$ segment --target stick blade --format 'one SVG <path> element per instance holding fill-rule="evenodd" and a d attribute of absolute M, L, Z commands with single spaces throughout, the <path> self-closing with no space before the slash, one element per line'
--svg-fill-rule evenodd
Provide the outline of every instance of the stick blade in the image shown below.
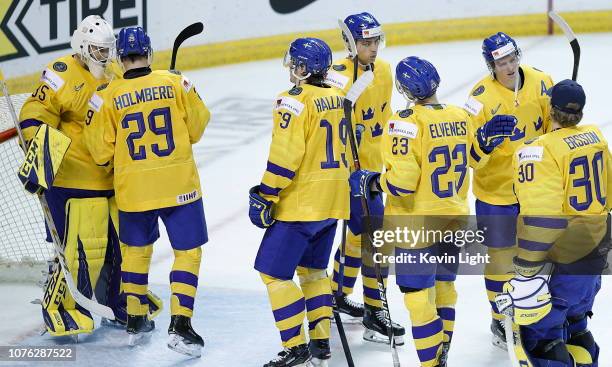
<path fill-rule="evenodd" d="M 202 22 L 197 22 L 188 26 L 181 31 L 177 36 L 174 42 L 172 52 L 170 65 L 169 69 L 174 69 L 176 65 L 176 58 L 178 49 L 182 43 L 186 40 L 203 32 L 204 26 Z"/>
<path fill-rule="evenodd" d="M 355 82 L 349 90 L 346 95 L 345 100 L 349 100 L 353 105 L 355 102 L 368 86 L 370 85 L 374 78 L 374 74 L 370 69 L 361 75 Z"/>

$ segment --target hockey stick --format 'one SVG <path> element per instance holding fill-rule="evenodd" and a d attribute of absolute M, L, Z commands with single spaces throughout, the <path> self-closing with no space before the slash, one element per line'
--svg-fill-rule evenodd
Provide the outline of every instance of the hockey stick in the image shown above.
<path fill-rule="evenodd" d="M 188 26 L 181 31 L 177 36 L 174 42 L 172 52 L 170 65 L 169 69 L 171 70 L 175 69 L 176 63 L 176 58 L 178 50 L 181 44 L 186 40 L 203 32 L 204 27 L 202 22 L 197 22 Z"/>
<path fill-rule="evenodd" d="M 343 105 L 345 118 L 348 124 L 349 138 L 350 147 L 354 162 L 355 170 L 361 169 L 358 153 L 357 144 L 356 144 L 352 121 L 352 113 L 353 105 L 358 98 L 373 80 L 374 76 L 373 72 L 369 70 L 361 75 L 353 85 L 346 95 Z M 377 284 L 382 304 L 382 308 L 388 325 L 387 329 L 393 360 L 394 367 L 399 367 L 400 363 L 394 339 L 392 323 L 388 303 L 386 297 L 386 287 L 382 275 L 380 263 L 375 261 L 374 266 L 377 280 Z M 365 217 L 370 217 L 370 212 L 369 207 L 366 199 L 362 195 L 361 202 Z M 366 228 L 365 233 L 370 237 L 372 234 L 371 228 Z M 378 251 L 373 245 L 372 248 L 375 255 Z M 370 245 L 374 242 L 370 239 Z M 369 222 L 365 222 L 370 227 Z"/>
<path fill-rule="evenodd" d="M 95 301 L 84 296 L 78 289 L 73 280 L 72 275 L 65 263 L 65 257 L 64 250 L 53 219 L 44 193 L 38 196 L 41 207 L 54 244 L 56 254 L 65 279 L 68 290 L 78 304 L 89 311 L 110 320 L 114 320 L 115 316 L 111 308 L 100 304 Z M 0 69 L 0 83 L 12 118 L 17 132 L 20 144 L 25 149 L 27 149 L 26 143 L 21 130 L 16 112 L 12 103 L 6 82 Z"/>
<path fill-rule="evenodd" d="M 563 31 L 571 46 L 573 54 L 573 63 L 572 80 L 576 81 L 577 77 L 580 60 L 580 46 L 578 42 L 577 38 L 572 29 L 568 24 L 558 13 L 554 11 L 549 11 L 548 15 Z"/>
<path fill-rule="evenodd" d="M 504 326 L 506 340 L 506 344 L 508 353 L 512 366 L 513 367 L 521 367 L 518 360 L 515 349 L 515 342 L 512 317 L 509 315 L 505 315 Z"/>
<path fill-rule="evenodd" d="M 339 310 L 334 297 L 332 297 L 333 301 L 333 313 L 343 349 L 349 367 L 354 367 L 354 363 L 342 322 Z M 342 237 L 339 263 L 337 288 L 336 295 L 339 297 L 343 296 L 343 285 L 345 261 L 346 232 L 347 228 L 347 221 L 343 220 Z"/>

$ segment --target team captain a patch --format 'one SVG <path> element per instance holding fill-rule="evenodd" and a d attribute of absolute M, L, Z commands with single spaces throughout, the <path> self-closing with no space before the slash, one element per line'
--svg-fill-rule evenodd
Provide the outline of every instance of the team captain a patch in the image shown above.
<path fill-rule="evenodd" d="M 417 138 L 418 129 L 417 125 L 411 122 L 394 120 L 389 120 L 388 133 L 390 135 L 397 135 L 407 137 L 413 139 Z"/>
<path fill-rule="evenodd" d="M 304 104 L 297 100 L 291 97 L 285 96 L 281 96 L 283 97 L 278 98 L 275 106 L 275 110 L 285 109 L 298 116 L 301 114 L 304 108 Z"/>

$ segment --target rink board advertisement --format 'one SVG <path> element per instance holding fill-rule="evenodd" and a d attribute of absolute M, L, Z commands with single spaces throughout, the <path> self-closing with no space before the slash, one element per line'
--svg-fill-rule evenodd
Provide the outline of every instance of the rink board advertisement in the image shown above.
<path fill-rule="evenodd" d="M 337 20 L 353 12 L 370 11 L 384 25 L 389 45 L 436 42 L 478 38 L 499 30 L 499 25 L 503 23 L 503 30 L 514 35 L 546 34 L 548 21 L 545 15 L 548 1 L 523 0 L 510 3 L 492 3 L 485 0 L 466 1 L 454 0 L 437 0 L 429 2 L 411 2 L 396 0 L 374 3 L 365 0 L 259 1 L 242 1 L 238 0 L 212 1 L 185 0 L 177 2 L 154 0 L 15 0 L 0 2 L 0 62 L 14 92 L 28 90 L 42 66 L 67 52 L 71 34 L 81 19 L 92 14 L 101 15 L 112 23 L 117 32 L 121 27 L 140 25 L 150 34 L 155 52 L 155 66 L 166 69 L 173 40 L 184 26 L 200 20 L 205 24 L 204 34 L 188 41 L 177 66 L 184 70 L 281 56 L 289 41 L 299 35 L 308 35 L 323 38 L 337 51 L 343 47 L 337 33 Z M 598 0 L 577 3 L 567 0 L 556 0 L 553 4 L 554 9 L 563 13 L 576 32 L 599 32 L 612 30 L 612 7 L 608 1 Z"/>

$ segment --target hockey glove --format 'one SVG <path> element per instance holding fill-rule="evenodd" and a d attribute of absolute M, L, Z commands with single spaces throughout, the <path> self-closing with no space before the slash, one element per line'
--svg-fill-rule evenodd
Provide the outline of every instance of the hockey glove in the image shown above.
<path fill-rule="evenodd" d="M 252 223 L 256 226 L 260 228 L 266 228 L 271 226 L 275 221 L 271 216 L 272 202 L 265 199 L 259 194 L 259 185 L 252 187 L 249 191 L 249 216 Z"/>
<path fill-rule="evenodd" d="M 359 170 L 352 172 L 349 178 L 349 183 L 350 187 L 351 195 L 355 197 L 363 196 L 369 201 L 373 195 L 372 189 L 372 183 L 377 180 L 381 173 L 373 172 L 365 170 Z"/>
<path fill-rule="evenodd" d="M 515 257 L 514 262 L 515 271 L 516 275 L 508 282 L 503 285 L 504 293 L 499 294 L 495 299 L 496 304 L 500 313 L 513 317 L 513 321 L 518 325 L 528 325 L 536 323 L 546 316 L 552 310 L 551 296 L 548 284 L 548 275 L 542 273 L 544 263 L 535 263 L 526 261 Z"/>
<path fill-rule="evenodd" d="M 483 152 L 490 153 L 494 148 L 502 143 L 505 137 L 509 137 L 513 135 L 514 129 L 517 123 L 517 119 L 511 115 L 496 115 L 476 131 L 476 135 L 479 145 Z"/>

